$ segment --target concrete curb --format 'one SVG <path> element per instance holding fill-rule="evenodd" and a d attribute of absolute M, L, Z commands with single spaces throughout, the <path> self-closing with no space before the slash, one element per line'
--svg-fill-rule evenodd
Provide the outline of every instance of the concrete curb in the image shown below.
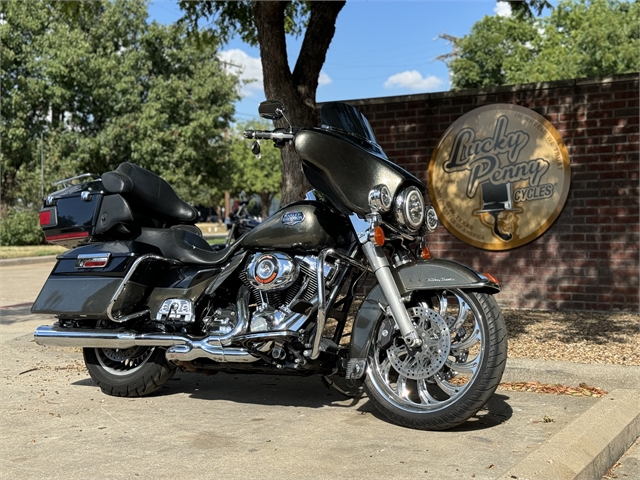
<path fill-rule="evenodd" d="M 9 266 L 25 265 L 45 263 L 51 263 L 55 262 L 56 255 L 46 255 L 48 256 L 31 257 L 27 257 L 8 259 L 0 259 L 0 267 Z"/>
<path fill-rule="evenodd" d="M 508 472 L 502 479 L 536 480 L 585 480 L 601 478 L 630 447 L 640 435 L 640 397 L 636 390 L 618 389 L 604 397 L 595 405 L 554 436 L 547 442 Z"/>

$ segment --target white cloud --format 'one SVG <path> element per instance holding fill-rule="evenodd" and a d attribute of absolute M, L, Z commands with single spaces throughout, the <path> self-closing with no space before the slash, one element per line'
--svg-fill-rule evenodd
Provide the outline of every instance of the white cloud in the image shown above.
<path fill-rule="evenodd" d="M 443 84 L 443 81 L 435 76 L 431 75 L 424 77 L 416 70 L 412 70 L 410 71 L 406 71 L 390 76 L 384 84 L 384 87 L 389 89 L 394 88 L 403 88 L 418 91 L 428 91 L 433 90 Z"/>
<path fill-rule="evenodd" d="M 502 1 L 498 1 L 495 6 L 494 9 L 494 13 L 498 16 L 508 17 L 511 16 L 511 7 L 509 3 L 507 2 Z"/>
<path fill-rule="evenodd" d="M 226 63 L 226 68 L 231 72 L 239 76 L 241 80 L 248 83 L 244 83 L 241 88 L 241 94 L 245 97 L 251 97 L 257 94 L 264 96 L 263 91 L 263 78 L 261 62 L 259 58 L 252 57 L 240 49 L 233 49 L 221 52 L 217 55 L 221 61 Z"/>
<path fill-rule="evenodd" d="M 321 71 L 319 77 L 319 86 L 327 85 L 331 83 L 332 83 L 333 80 L 323 71 Z"/>

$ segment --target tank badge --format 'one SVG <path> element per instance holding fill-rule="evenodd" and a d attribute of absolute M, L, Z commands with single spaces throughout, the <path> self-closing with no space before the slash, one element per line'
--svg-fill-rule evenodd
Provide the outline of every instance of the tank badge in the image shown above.
<path fill-rule="evenodd" d="M 292 226 L 297 224 L 303 222 L 305 217 L 303 212 L 295 211 L 290 211 L 283 214 L 281 222 L 286 225 Z"/>

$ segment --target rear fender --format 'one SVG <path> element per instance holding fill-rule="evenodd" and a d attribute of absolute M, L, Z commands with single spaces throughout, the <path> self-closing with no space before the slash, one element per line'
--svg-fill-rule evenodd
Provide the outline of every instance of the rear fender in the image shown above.
<path fill-rule="evenodd" d="M 494 294 L 500 292 L 500 285 L 470 268 L 456 262 L 442 259 L 431 259 L 403 265 L 397 268 L 392 268 L 392 273 L 398 287 L 401 297 L 415 290 L 441 290 L 456 289 Z M 365 363 L 376 325 L 386 315 L 385 311 L 388 304 L 379 285 L 376 285 L 369 293 L 363 302 L 355 318 L 351 335 L 350 354 L 350 360 L 361 365 Z M 358 368 L 359 376 L 364 373 L 365 368 Z M 354 374 L 353 379 L 359 378 Z"/>

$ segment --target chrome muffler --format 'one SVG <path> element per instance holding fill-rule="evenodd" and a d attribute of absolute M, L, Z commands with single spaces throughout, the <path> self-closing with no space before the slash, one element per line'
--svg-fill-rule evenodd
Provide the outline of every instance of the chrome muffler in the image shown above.
<path fill-rule="evenodd" d="M 136 346 L 167 347 L 166 358 L 174 362 L 183 361 L 187 362 L 198 359 L 205 358 L 222 363 L 252 363 L 260 359 L 252 355 L 245 348 L 227 347 L 222 345 L 220 341 L 228 341 L 227 336 L 222 337 L 212 336 L 198 338 L 187 335 L 182 335 L 167 333 L 140 333 L 124 329 L 110 330 L 75 328 L 62 328 L 58 326 L 39 326 L 34 333 L 34 339 L 37 344 L 45 346 L 61 346 L 87 348 L 127 349 Z"/>

